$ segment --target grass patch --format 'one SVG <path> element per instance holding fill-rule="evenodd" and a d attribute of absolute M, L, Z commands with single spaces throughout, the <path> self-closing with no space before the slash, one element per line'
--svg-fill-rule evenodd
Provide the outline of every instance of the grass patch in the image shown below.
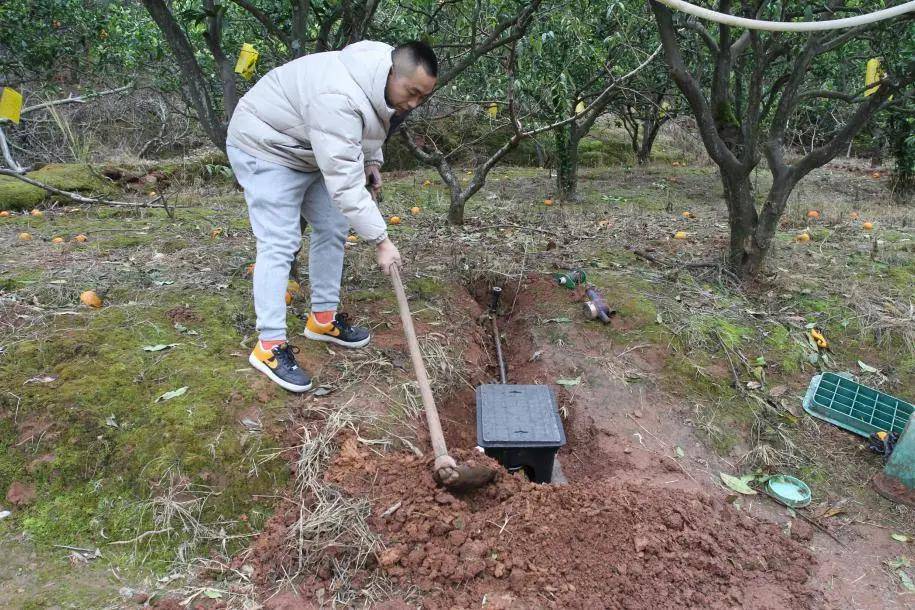
<path fill-rule="evenodd" d="M 148 500 L 167 493 L 163 480 L 175 486 L 174 473 L 181 473 L 182 481 L 203 494 L 198 518 L 203 522 L 252 513 L 264 501 L 253 498 L 258 494 L 268 495 L 289 476 L 281 460 L 262 460 L 275 448 L 265 436 L 250 433 L 237 422 L 238 413 L 256 399 L 248 376 L 236 372 L 242 361 L 233 355 L 241 338 L 237 326 L 247 315 L 246 295 L 239 291 L 214 295 L 164 294 L 156 308 L 108 307 L 59 324 L 48 338 L 16 344 L 0 364 L 0 374 L 19 394 L 21 400 L 15 422 L 4 420 L 0 432 L 0 490 L 16 479 L 35 486 L 37 502 L 18 514 L 22 528 L 39 544 L 101 544 L 103 540 L 131 539 L 141 532 L 159 528 Z M 192 534 L 171 523 L 172 531 L 145 539 L 152 563 L 170 561 L 177 546 Z M 192 301 L 192 319 L 182 322 L 185 330 L 176 329 L 167 312 L 184 301 Z M 52 384 L 24 383 L 38 374 L 58 377 Z M 186 394 L 169 400 L 158 400 L 164 393 L 187 386 Z M 160 351 L 144 351 L 143 346 L 176 343 L 175 347 Z M 260 406 L 266 413 L 282 404 L 275 399 Z"/>

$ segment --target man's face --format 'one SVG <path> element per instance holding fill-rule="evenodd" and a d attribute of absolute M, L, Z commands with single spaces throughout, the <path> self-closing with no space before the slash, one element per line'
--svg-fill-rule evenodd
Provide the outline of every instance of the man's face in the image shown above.
<path fill-rule="evenodd" d="M 395 109 L 398 114 L 403 114 L 412 110 L 421 104 L 427 96 L 431 94 L 435 86 L 437 79 L 429 75 L 423 68 L 417 67 L 407 74 L 398 74 L 396 69 L 392 69 L 388 77 L 386 89 L 386 100 L 389 106 Z"/>

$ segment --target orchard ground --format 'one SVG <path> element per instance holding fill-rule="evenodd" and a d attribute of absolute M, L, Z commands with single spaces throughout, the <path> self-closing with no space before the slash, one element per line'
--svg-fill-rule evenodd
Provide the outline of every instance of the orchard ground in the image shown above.
<path fill-rule="evenodd" d="M 290 308 L 290 335 L 319 390 L 299 397 L 282 392 L 252 371 L 245 361 L 255 336 L 248 267 L 255 255 L 242 197 L 213 159 L 163 167 L 124 163 L 96 169 L 114 190 L 164 193 L 176 211 L 116 209 L 44 202 L 42 218 L 19 212 L 0 220 L 0 379 L 0 505 L 13 514 L 0 522 L 6 560 L 0 570 L 0 598 L 11 607 L 246 606 L 290 607 L 325 603 L 497 607 L 576 606 L 614 598 L 622 608 L 673 602 L 683 606 L 902 608 L 910 605 L 915 515 L 877 495 L 868 484 L 882 464 L 857 438 L 805 414 L 800 402 L 812 375 L 821 370 L 850 371 L 864 383 L 912 401 L 915 382 L 915 209 L 894 205 L 886 189 L 887 171 L 858 160 L 839 159 L 805 178 L 792 197 L 764 277 L 741 286 L 719 264 L 729 238 L 720 182 L 713 167 L 671 147 L 658 162 L 581 168 L 578 201 L 543 204 L 554 192 L 549 169 L 500 167 L 469 203 L 463 228 L 444 224 L 447 197 L 431 171 L 387 172 L 382 210 L 404 220 L 390 230 L 405 259 L 408 291 L 450 445 L 465 452 L 475 444 L 473 387 L 495 379 L 492 343 L 483 319 L 488 288 L 505 288 L 503 327 L 511 382 L 551 384 L 558 393 L 569 442 L 559 455 L 570 485 L 542 488 L 505 475 L 490 489 L 463 498 L 437 492 L 429 479 L 427 435 L 392 292 L 364 243 L 348 245 L 343 307 L 376 333 L 368 349 L 349 353 L 301 338 L 308 293 L 296 295 Z M 761 494 L 739 495 L 722 485 L 720 474 L 787 472 L 805 480 L 813 490 L 812 506 L 792 513 Z M 580 294 L 553 285 L 552 272 L 580 266 L 618 312 L 609 327 L 583 319 Z M 826 335 L 830 351 L 816 350 L 806 336 L 811 322 Z M 81 291 L 94 289 L 104 301 L 100 310 L 79 306 Z M 765 192 L 766 172 L 758 172 L 759 192 Z"/>

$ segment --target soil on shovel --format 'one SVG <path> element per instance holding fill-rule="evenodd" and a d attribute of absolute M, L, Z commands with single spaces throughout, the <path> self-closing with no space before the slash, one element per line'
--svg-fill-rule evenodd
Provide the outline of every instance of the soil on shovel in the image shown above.
<path fill-rule="evenodd" d="M 419 588 L 424 607 L 583 607 L 806 608 L 815 605 L 815 593 L 806 585 L 815 560 L 804 547 L 783 535 L 776 526 L 749 518 L 721 500 L 699 493 L 690 493 L 608 480 L 557 486 L 531 484 L 521 477 L 501 473 L 493 484 L 459 498 L 435 486 L 428 461 L 408 454 L 377 454 L 361 448 L 351 438 L 329 469 L 326 478 L 351 494 L 372 498 L 375 511 L 369 523 L 381 536 L 387 548 L 378 555 L 381 569 L 398 584 Z M 467 452 L 461 459 L 488 460 Z"/>

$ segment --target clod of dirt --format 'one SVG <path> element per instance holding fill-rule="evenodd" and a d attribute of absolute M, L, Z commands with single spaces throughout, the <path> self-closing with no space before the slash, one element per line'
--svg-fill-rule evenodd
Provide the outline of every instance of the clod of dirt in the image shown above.
<path fill-rule="evenodd" d="M 687 493 L 607 480 L 572 484 L 562 487 L 532 484 L 521 478 L 502 474 L 488 487 L 463 496 L 449 495 L 434 484 L 429 461 L 402 454 L 377 455 L 361 448 L 356 452 L 341 453 L 327 472 L 327 479 L 351 494 L 372 497 L 375 509 L 369 523 L 387 545 L 378 557 L 381 570 L 398 585 L 418 587 L 427 607 L 477 607 L 483 599 L 499 599 L 503 607 L 697 607 L 803 608 L 813 604 L 813 594 L 807 585 L 814 559 L 805 548 L 783 535 L 775 525 L 755 521 L 722 501 L 701 493 Z"/>
<path fill-rule="evenodd" d="M 31 504 L 36 498 L 36 493 L 33 486 L 14 481 L 8 489 L 6 496 L 6 500 L 10 503 L 17 506 L 26 506 Z"/>

